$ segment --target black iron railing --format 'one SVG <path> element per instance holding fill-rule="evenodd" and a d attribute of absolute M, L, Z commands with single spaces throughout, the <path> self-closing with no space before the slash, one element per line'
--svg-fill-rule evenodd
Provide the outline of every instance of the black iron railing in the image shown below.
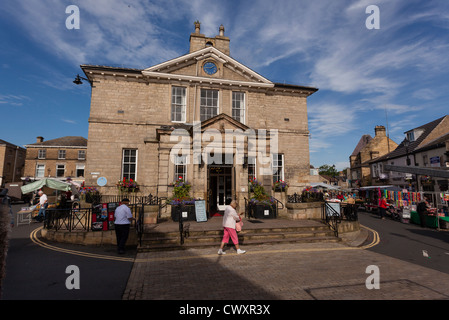
<path fill-rule="evenodd" d="M 287 202 L 290 203 L 296 203 L 311 202 L 315 202 L 324 201 L 324 198 L 323 193 L 319 192 L 304 192 L 302 193 L 295 193 L 291 195 L 287 195 Z"/>
<path fill-rule="evenodd" d="M 338 226 L 341 221 L 341 216 L 340 212 L 339 212 L 327 202 L 323 202 L 322 209 L 322 219 L 329 227 L 334 233 L 335 236 L 338 237 Z"/>
<path fill-rule="evenodd" d="M 72 231 L 91 231 L 92 227 L 93 215 L 101 211 L 100 205 L 94 205 L 89 208 L 83 208 L 47 209 L 46 211 L 44 223 L 44 228 L 48 229 Z M 135 227 L 137 225 L 137 221 L 143 221 L 143 206 L 146 204 L 130 204 L 129 207 L 136 221 L 131 223 L 131 227 Z M 108 218 L 101 220 L 104 221 L 108 221 Z"/>
<path fill-rule="evenodd" d="M 332 205 L 327 202 L 323 202 L 322 209 L 322 219 L 329 227 L 334 233 L 337 238 L 339 233 L 338 226 L 342 220 L 351 221 L 358 221 L 358 211 L 359 205 L 354 204 L 342 203 L 337 203 L 338 210 Z"/>

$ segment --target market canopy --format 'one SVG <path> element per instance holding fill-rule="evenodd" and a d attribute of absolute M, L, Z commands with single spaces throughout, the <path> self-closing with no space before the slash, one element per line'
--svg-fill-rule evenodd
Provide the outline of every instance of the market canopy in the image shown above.
<path fill-rule="evenodd" d="M 335 190 L 339 190 L 340 188 L 341 187 L 331 185 L 324 183 L 311 183 L 310 185 L 315 188 L 325 188 Z"/>
<path fill-rule="evenodd" d="M 359 190 L 370 190 L 385 189 L 391 191 L 399 191 L 403 190 L 403 189 L 397 186 L 389 185 L 386 185 L 382 186 L 370 186 L 360 187 Z"/>
<path fill-rule="evenodd" d="M 38 190 L 45 186 L 49 188 L 58 190 L 63 191 L 71 191 L 72 189 L 72 185 L 58 180 L 48 178 L 44 178 L 44 179 L 39 180 L 29 184 L 22 186 L 21 189 L 23 194 L 32 192 L 36 190 Z"/>

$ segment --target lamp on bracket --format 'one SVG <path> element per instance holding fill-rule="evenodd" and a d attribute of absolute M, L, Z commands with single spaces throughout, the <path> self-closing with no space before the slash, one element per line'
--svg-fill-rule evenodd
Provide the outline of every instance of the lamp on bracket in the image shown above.
<path fill-rule="evenodd" d="M 76 75 L 78 76 L 76 76 L 74 81 L 72 82 L 75 83 L 77 85 L 83 84 L 83 81 L 82 83 L 81 79 L 89 82 L 90 84 L 90 80 L 86 78 L 82 77 L 78 74 Z"/>

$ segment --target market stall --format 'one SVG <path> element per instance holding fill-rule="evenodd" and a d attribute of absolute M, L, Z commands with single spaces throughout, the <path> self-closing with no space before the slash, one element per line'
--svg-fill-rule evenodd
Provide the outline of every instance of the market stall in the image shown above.
<path fill-rule="evenodd" d="M 77 192 L 76 188 L 72 184 L 63 182 L 59 180 L 48 178 L 43 179 L 39 180 L 21 187 L 22 194 L 30 193 L 34 192 L 38 190 L 42 190 L 48 197 L 48 209 L 54 208 L 58 208 L 58 192 Z M 17 214 L 17 225 L 21 224 L 30 223 L 32 219 L 38 214 L 40 208 L 39 204 L 28 207 L 22 207 L 21 209 Z"/>
<path fill-rule="evenodd" d="M 371 186 L 360 188 L 360 194 L 363 198 L 365 202 L 364 205 L 367 211 L 377 211 L 378 205 L 380 200 L 384 195 L 389 205 L 401 216 L 401 221 L 404 223 L 412 222 L 413 223 L 420 224 L 420 218 L 417 210 L 417 206 L 419 202 L 423 201 L 424 197 L 432 199 L 431 205 L 426 216 L 426 226 L 432 228 L 449 228 L 449 217 L 448 210 L 449 192 L 409 192 L 404 189 L 400 189 L 396 187 L 388 186 Z"/>

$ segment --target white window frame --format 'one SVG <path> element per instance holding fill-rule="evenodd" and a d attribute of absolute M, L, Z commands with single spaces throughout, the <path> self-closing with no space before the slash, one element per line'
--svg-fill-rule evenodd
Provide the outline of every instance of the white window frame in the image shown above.
<path fill-rule="evenodd" d="M 237 91 L 232 91 L 231 96 L 232 105 L 231 108 L 231 112 L 232 118 L 244 124 L 245 124 L 246 118 L 246 94 L 245 92 Z M 236 118 L 234 114 L 234 110 L 239 110 L 240 114 L 239 119 Z M 235 107 L 238 102 L 240 106 L 240 109 Z M 239 96 L 240 98 L 239 100 L 235 99 L 236 96 Z"/>
<path fill-rule="evenodd" d="M 186 118 L 187 96 L 187 89 L 186 87 L 178 86 L 172 86 L 171 95 L 171 108 L 170 112 L 171 116 L 171 122 L 180 123 L 184 123 L 186 122 Z M 173 116 L 180 113 L 174 112 L 174 108 L 179 108 L 177 107 L 181 107 L 181 120 L 176 120 L 176 115 L 175 117 Z M 181 103 L 177 103 L 176 101 L 177 97 L 181 97 Z M 182 96 L 177 94 L 181 88 L 183 92 Z"/>
<path fill-rule="evenodd" d="M 253 173 L 253 178 L 256 178 L 257 180 L 257 157 L 248 157 L 248 165 L 248 179 L 252 179 L 250 177 L 250 167 L 254 168 L 253 169 L 254 175 Z"/>
<path fill-rule="evenodd" d="M 125 165 L 128 164 L 128 165 L 133 164 L 135 165 L 134 175 L 134 179 L 132 180 L 136 181 L 137 179 L 138 159 L 138 149 L 128 148 L 126 148 L 122 150 L 122 154 L 121 167 L 122 168 L 121 172 L 121 179 L 122 181 L 125 176 Z M 125 163 L 125 152 L 127 151 L 135 151 L 135 162 L 129 162 Z M 127 178 L 129 181 L 130 177 L 130 172 L 127 173 Z"/>
<path fill-rule="evenodd" d="M 58 177 L 65 177 L 66 167 L 66 165 L 64 164 L 56 164 L 56 169 L 55 176 Z M 59 176 L 58 174 L 58 170 L 63 170 L 63 172 L 62 176 Z M 61 168 L 62 166 L 63 168 L 63 169 Z"/>
<path fill-rule="evenodd" d="M 200 121 L 204 121 L 214 117 L 217 116 L 220 112 L 220 102 L 219 104 L 220 96 L 220 91 L 215 89 L 206 89 L 202 88 L 200 91 Z M 211 110 L 216 110 L 215 114 L 210 115 L 206 113 L 205 116 L 208 116 L 203 118 L 203 111 L 204 109 Z M 208 96 L 207 92 L 216 92 L 217 94 L 216 98 Z M 212 102 L 216 99 L 216 105 L 210 105 L 211 100 Z M 207 94 L 204 98 L 203 96 L 203 92 Z M 202 103 L 205 102 L 205 104 Z M 202 100 L 205 99 L 204 101 Z"/>
<path fill-rule="evenodd" d="M 179 177 L 182 176 L 183 181 L 187 181 L 187 156 L 183 155 L 179 156 L 179 155 L 174 157 L 174 175 L 175 181 L 179 180 Z M 180 173 L 179 174 L 179 170 L 180 169 L 184 172 Z"/>
<path fill-rule="evenodd" d="M 38 159 L 46 159 L 46 149 L 39 149 L 38 152 Z"/>
<path fill-rule="evenodd" d="M 76 172 L 75 170 L 76 177 L 84 177 L 85 173 L 85 164 L 77 164 L 76 167 Z M 78 170 L 83 170 L 83 174 L 82 176 L 78 175 Z"/>
<path fill-rule="evenodd" d="M 35 173 L 35 177 L 37 178 L 41 178 L 45 177 L 45 166 L 46 168 L 45 164 L 36 164 Z M 39 175 L 40 170 L 42 171 L 42 175 Z"/>
<path fill-rule="evenodd" d="M 66 150 L 58 150 L 58 158 L 59 160 L 63 160 L 66 159 Z"/>
<path fill-rule="evenodd" d="M 272 167 L 273 177 L 272 175 L 273 184 L 276 182 L 281 180 L 284 181 L 284 154 L 272 154 Z M 274 178 L 278 176 L 275 174 L 275 170 L 277 173 L 278 168 L 281 168 L 280 172 L 280 176 L 278 180 Z M 281 156 L 280 162 L 281 160 L 281 166 L 279 166 L 279 156 Z"/>
<path fill-rule="evenodd" d="M 78 160 L 85 160 L 86 158 L 86 150 L 78 150 Z M 82 157 L 81 155 L 82 153 Z"/>

